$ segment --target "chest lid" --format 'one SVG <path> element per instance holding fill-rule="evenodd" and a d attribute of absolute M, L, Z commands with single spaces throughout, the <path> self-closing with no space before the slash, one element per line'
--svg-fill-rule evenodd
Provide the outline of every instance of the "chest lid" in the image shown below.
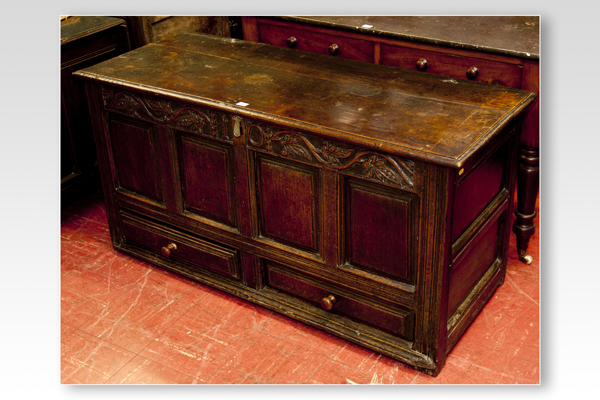
<path fill-rule="evenodd" d="M 526 91 L 477 83 L 379 65 L 292 50 L 258 43 L 193 33 L 188 33 L 151 44 L 75 73 L 78 77 L 147 93 L 170 97 L 334 139 L 402 156 L 458 168 L 477 150 L 491 139 L 534 100 L 536 95 Z"/>

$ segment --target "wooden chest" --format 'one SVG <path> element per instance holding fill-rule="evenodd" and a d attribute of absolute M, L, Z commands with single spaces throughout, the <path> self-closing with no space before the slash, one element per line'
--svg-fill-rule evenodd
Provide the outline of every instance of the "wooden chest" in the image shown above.
<path fill-rule="evenodd" d="M 411 365 L 431 375 L 438 375 L 450 350 L 504 278 L 520 116 L 536 96 L 528 92 L 284 49 L 267 45 L 198 34 L 184 34 L 136 50 L 76 73 L 86 81 L 112 238 L 115 248 L 317 327 Z"/>

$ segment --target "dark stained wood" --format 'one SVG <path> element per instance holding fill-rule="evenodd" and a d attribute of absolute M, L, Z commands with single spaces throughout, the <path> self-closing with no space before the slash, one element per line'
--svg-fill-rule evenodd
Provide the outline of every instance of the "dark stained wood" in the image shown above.
<path fill-rule="evenodd" d="M 149 222 L 139 221 L 131 217 L 125 219 L 122 224 L 125 241 L 137 246 L 155 251 L 176 262 L 184 262 L 193 268 L 198 267 L 212 271 L 227 277 L 236 279 L 240 278 L 240 272 L 237 252 L 195 238 L 191 243 L 189 238 L 184 238 L 176 236 L 170 237 L 161 231 L 160 227 L 153 227 Z"/>
<path fill-rule="evenodd" d="M 416 213 L 417 199 L 413 196 L 403 193 L 385 191 L 373 186 L 367 186 L 358 182 L 350 181 L 346 190 L 347 202 L 345 214 L 347 219 L 346 233 L 347 245 L 347 261 L 352 265 L 403 281 L 410 282 L 412 277 L 411 271 L 414 267 L 414 262 L 411 258 L 410 249 L 414 248 L 415 227 L 411 225 L 416 221 Z"/>
<path fill-rule="evenodd" d="M 249 168 L 250 162 L 248 158 L 248 153 L 246 149 L 246 139 L 244 134 L 239 137 L 234 137 L 234 158 L 235 168 L 234 176 L 238 177 L 233 184 L 236 190 L 238 229 L 243 235 L 249 237 L 253 236 L 251 221 L 246 216 L 251 214 L 252 201 L 251 198 L 251 189 L 249 186 L 251 172 Z"/>
<path fill-rule="evenodd" d="M 61 21 L 61 160 L 61 208 L 83 197 L 100 186 L 98 168 L 91 123 L 83 83 L 72 78 L 73 72 L 118 55 L 129 49 L 125 20 L 115 18 L 87 16 L 73 16 Z"/>
<path fill-rule="evenodd" d="M 183 212 L 183 201 L 181 200 L 182 192 L 176 189 L 172 182 L 179 182 L 179 176 L 177 172 L 177 165 L 175 161 L 171 159 L 171 161 L 160 164 L 160 174 L 162 182 L 163 194 L 165 205 L 168 211 L 173 212 Z M 160 125 L 154 125 L 153 128 L 155 129 L 156 133 L 158 151 L 160 159 L 164 160 L 168 160 L 171 158 L 168 155 L 176 151 L 176 144 L 169 140 L 169 130 L 167 127 Z"/>
<path fill-rule="evenodd" d="M 247 40 L 278 45 L 282 37 L 292 30 L 306 41 L 314 43 L 301 50 L 322 53 L 320 48 L 333 40 L 353 40 L 366 48 L 365 40 L 373 45 L 373 63 L 427 72 L 459 79 L 467 79 L 484 83 L 524 89 L 539 94 L 540 20 L 539 16 L 313 16 L 307 17 L 285 16 L 274 16 L 266 18 L 243 17 L 243 27 L 248 31 Z M 538 163 L 539 145 L 539 104 L 537 99 L 524 118 L 521 137 L 522 159 L 527 159 L 518 178 L 519 195 L 515 223 L 513 229 L 517 236 L 517 245 L 520 259 L 530 264 L 532 258 L 526 254 L 529 239 L 535 230 L 532 214 L 539 189 Z M 371 54 L 366 54 L 354 59 L 370 61 Z"/>
<path fill-rule="evenodd" d="M 540 129 L 539 126 L 539 96 L 529 108 L 526 113 L 522 126 L 521 144 L 530 147 L 539 148 Z M 539 95 L 540 90 L 539 63 L 532 61 L 525 61 L 523 65 L 523 70 L 522 89 L 530 91 Z"/>
<path fill-rule="evenodd" d="M 497 251 L 498 233 L 498 220 L 490 222 L 489 226 L 484 227 L 484 232 L 477 235 L 473 241 L 457 258 L 453 263 L 450 270 L 448 304 L 448 316 L 452 315 L 467 295 L 484 274 L 494 263 L 498 256 Z"/>
<path fill-rule="evenodd" d="M 527 263 L 531 263 L 531 256 L 527 255 L 528 241 L 535 231 L 535 225 L 533 221 L 535 214 L 535 204 L 538 193 L 539 183 L 539 159 L 540 155 L 539 148 L 540 133 L 539 126 L 539 97 L 528 110 L 522 126 L 522 143 L 519 156 L 519 167 L 517 181 L 517 193 L 519 201 L 515 211 L 516 219 L 513 226 L 513 230 L 517 237 L 517 248 L 520 259 Z M 523 71 L 524 81 L 523 88 L 539 94 L 539 64 L 532 62 L 525 62 Z"/>
<path fill-rule="evenodd" d="M 467 79 L 479 82 L 516 88 L 520 88 L 521 84 L 522 67 L 516 64 L 489 60 L 472 57 L 459 57 L 455 55 L 428 50 L 382 44 L 381 64 L 397 67 L 409 70 L 420 70 L 417 66 L 418 61 L 422 59 L 427 60 L 427 67 L 426 72 L 434 74 L 452 77 L 458 79 Z"/>
<path fill-rule="evenodd" d="M 508 154 L 508 144 L 505 144 L 473 171 L 460 181 L 456 188 L 455 195 L 455 199 L 454 218 L 452 240 L 456 241 L 463 232 L 467 228 L 492 200 L 500 194 L 502 190 L 508 191 L 508 178 L 506 171 L 509 163 Z"/>
<path fill-rule="evenodd" d="M 319 252 L 320 210 L 318 201 L 320 184 L 317 171 L 301 166 L 261 157 L 257 163 L 258 205 L 261 221 L 261 235 L 285 243 L 290 243 L 295 246 L 315 252 Z"/>
<path fill-rule="evenodd" d="M 288 275 L 270 266 L 268 269 L 268 285 L 321 306 L 325 311 L 341 314 L 369 325 L 373 325 L 395 335 L 411 339 L 412 330 L 411 329 L 412 325 L 409 320 L 411 317 L 410 313 L 404 310 L 397 310 L 395 314 L 387 310 L 382 310 L 343 295 L 332 295 L 329 290 L 324 289 L 304 281 L 300 278 Z"/>
<path fill-rule="evenodd" d="M 262 283 L 263 280 L 259 274 L 259 267 L 260 269 L 259 261 L 256 257 L 249 253 L 245 252 L 241 252 L 242 267 L 243 273 L 244 284 L 252 288 L 256 289 L 260 289 L 262 287 L 258 287 L 258 283 Z"/>
<path fill-rule="evenodd" d="M 255 17 L 242 17 L 242 23 L 243 39 L 248 41 L 257 42 L 259 41 L 259 35 L 257 23 Z"/>
<path fill-rule="evenodd" d="M 342 221 L 339 218 L 341 211 L 342 204 L 341 203 L 344 190 L 340 188 L 342 177 L 337 173 L 331 170 L 324 170 L 322 173 L 322 185 L 323 191 L 322 202 L 324 227 L 323 230 L 323 243 L 322 256 L 325 263 L 332 267 L 339 266 L 343 257 L 339 253 L 342 246 L 340 243 L 342 236 L 340 233 L 343 228 L 341 225 Z M 328 199 L 328 201 L 323 200 Z"/>
<path fill-rule="evenodd" d="M 535 233 L 535 225 L 533 221 L 536 215 L 535 205 L 537 194 L 537 188 L 539 184 L 539 149 L 530 147 L 522 146 L 519 153 L 519 165 L 517 177 L 520 183 L 517 187 L 517 196 L 524 201 L 515 211 L 516 219 L 513 226 L 513 231 L 516 235 L 517 239 L 517 246 L 518 254 L 521 260 L 529 264 L 531 263 L 531 257 L 526 254 L 530 237 Z"/>
<path fill-rule="evenodd" d="M 322 54 L 362 61 L 373 62 L 373 44 L 367 41 L 363 41 L 346 38 L 341 36 L 335 37 L 321 35 L 317 33 L 308 35 L 304 30 L 298 30 L 277 26 L 270 26 L 269 29 L 261 29 L 260 34 L 261 42 L 282 47 L 287 47 L 303 51 L 309 51 L 315 53 Z"/>
<path fill-rule="evenodd" d="M 182 32 L 196 32 L 226 37 L 231 37 L 232 35 L 230 18 L 219 16 L 118 16 L 127 22 L 130 40 L 132 49 L 138 48 L 147 44 L 155 42 L 165 37 L 169 37 Z"/>
<path fill-rule="evenodd" d="M 132 90 L 157 85 L 167 92 L 184 93 L 186 98 L 205 106 L 221 103 L 229 110 L 245 116 L 259 117 L 295 128 L 308 129 L 320 135 L 334 129 L 337 136 L 370 147 L 459 167 L 469 152 L 477 150 L 513 118 L 505 112 L 516 107 L 524 109 L 535 97 L 529 93 L 497 87 L 464 86 L 466 82 L 449 80 L 443 77 L 427 74 L 406 74 L 397 69 L 335 59 L 336 63 L 323 63 L 301 53 L 292 50 L 279 52 L 272 46 L 256 47 L 247 42 L 233 40 L 223 41 L 216 37 L 202 36 L 195 48 L 189 45 L 196 35 L 188 34 L 175 39 L 137 49 L 120 58 L 86 70 L 82 76 L 110 83 L 121 82 Z M 229 74 L 244 74 L 247 78 L 234 84 L 226 79 Z M 405 112 L 399 116 L 396 105 L 401 103 Z M 250 104 L 244 108 L 234 106 L 239 101 Z M 308 87 L 319 87 L 304 96 Z M 453 97 L 458 100 L 450 104 L 447 100 Z M 220 83 L 207 86 L 207 81 Z M 128 68 L 115 68 L 126 64 Z M 174 81 L 171 76 L 181 77 Z"/>
<path fill-rule="evenodd" d="M 521 115 L 536 96 L 528 92 L 467 82 L 452 83 L 434 75 L 253 43 L 188 33 L 132 52 L 76 74 L 86 80 L 113 245 L 119 250 L 289 316 L 409 364 L 430 375 L 439 374 L 448 353 L 504 277 L 509 232 L 508 219 L 516 165 L 515 155 Z M 493 182 L 483 194 L 473 193 L 471 181 Z M 466 227 L 452 236 L 455 220 Z"/>
<path fill-rule="evenodd" d="M 164 202 L 160 175 L 161 167 L 160 158 L 157 153 L 156 140 L 156 133 L 152 125 L 127 120 L 113 119 L 111 129 L 112 135 L 111 140 L 113 152 L 114 167 L 118 178 L 118 187 L 134 193 L 145 196 L 160 202 Z"/>
<path fill-rule="evenodd" d="M 448 268 L 451 262 L 451 251 L 449 247 L 451 241 L 450 232 L 451 224 L 447 216 L 453 208 L 454 196 L 447 196 L 456 179 L 456 172 L 431 164 L 418 165 L 415 186 L 424 188 L 421 193 L 422 199 L 419 212 L 420 238 L 418 249 L 418 268 L 415 298 L 415 339 L 414 346 L 416 350 L 423 354 L 436 365 L 436 369 L 429 374 L 437 375 L 445 361 L 447 353 L 447 324 Z"/>
<path fill-rule="evenodd" d="M 320 16 L 298 17 L 294 16 L 280 17 L 272 16 L 272 20 L 298 24 L 305 26 L 325 28 L 339 32 L 350 33 L 356 33 L 377 38 L 386 38 L 458 49 L 464 49 L 481 53 L 497 54 L 524 59 L 538 60 L 540 52 L 540 18 L 536 16 Z"/>
<path fill-rule="evenodd" d="M 61 45 L 77 41 L 81 39 L 97 33 L 104 32 L 108 29 L 116 27 L 123 27 L 123 20 L 117 18 L 101 16 L 71 16 L 61 21 Z"/>
<path fill-rule="evenodd" d="M 236 227 L 236 212 L 235 189 L 232 178 L 234 176 L 233 169 L 233 155 L 231 146 L 210 142 L 181 135 L 180 141 L 180 160 L 179 165 L 186 168 L 181 168 L 180 175 L 182 179 L 183 188 L 184 206 L 185 210 Z"/>

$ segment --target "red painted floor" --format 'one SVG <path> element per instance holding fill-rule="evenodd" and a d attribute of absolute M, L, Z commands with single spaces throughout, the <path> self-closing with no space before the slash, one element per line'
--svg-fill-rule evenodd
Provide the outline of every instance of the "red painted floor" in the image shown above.
<path fill-rule="evenodd" d="M 396 361 L 285 317 L 117 252 L 112 248 L 102 196 L 98 193 L 62 212 L 61 235 L 61 383 L 66 384 L 344 384 L 352 382 L 362 384 L 374 382 L 386 384 L 538 384 L 540 375 L 539 219 L 535 219 L 538 232 L 532 237 L 529 248 L 534 263 L 526 265 L 518 261 L 513 234 L 511 240 L 506 280 L 448 357 L 446 365 L 438 377 L 433 378 Z"/>

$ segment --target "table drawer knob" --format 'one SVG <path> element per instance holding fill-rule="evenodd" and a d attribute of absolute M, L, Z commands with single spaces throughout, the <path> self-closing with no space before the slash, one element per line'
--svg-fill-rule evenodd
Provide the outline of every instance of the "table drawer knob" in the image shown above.
<path fill-rule="evenodd" d="M 335 296 L 333 295 L 328 295 L 321 300 L 321 305 L 324 310 L 328 311 L 332 309 L 335 304 L 337 300 Z"/>
<path fill-rule="evenodd" d="M 468 79 L 472 80 L 476 78 L 477 77 L 479 72 L 477 67 L 473 66 L 467 70 L 466 74 L 468 78 Z"/>
<path fill-rule="evenodd" d="M 339 51 L 339 46 L 336 44 L 332 44 L 328 47 L 328 51 L 330 55 L 336 55 Z"/>
<path fill-rule="evenodd" d="M 177 246 L 175 243 L 171 243 L 161 248 L 161 254 L 165 257 L 169 257 L 171 253 L 172 252 L 176 250 L 177 250 Z"/>
<path fill-rule="evenodd" d="M 286 41 L 287 46 L 290 48 L 295 48 L 297 44 L 297 40 L 296 38 L 292 36 L 293 37 L 289 37 Z"/>
<path fill-rule="evenodd" d="M 416 64 L 416 66 L 417 70 L 421 71 L 425 71 L 427 68 L 428 64 L 426 59 L 422 58 L 423 59 L 418 60 Z"/>

